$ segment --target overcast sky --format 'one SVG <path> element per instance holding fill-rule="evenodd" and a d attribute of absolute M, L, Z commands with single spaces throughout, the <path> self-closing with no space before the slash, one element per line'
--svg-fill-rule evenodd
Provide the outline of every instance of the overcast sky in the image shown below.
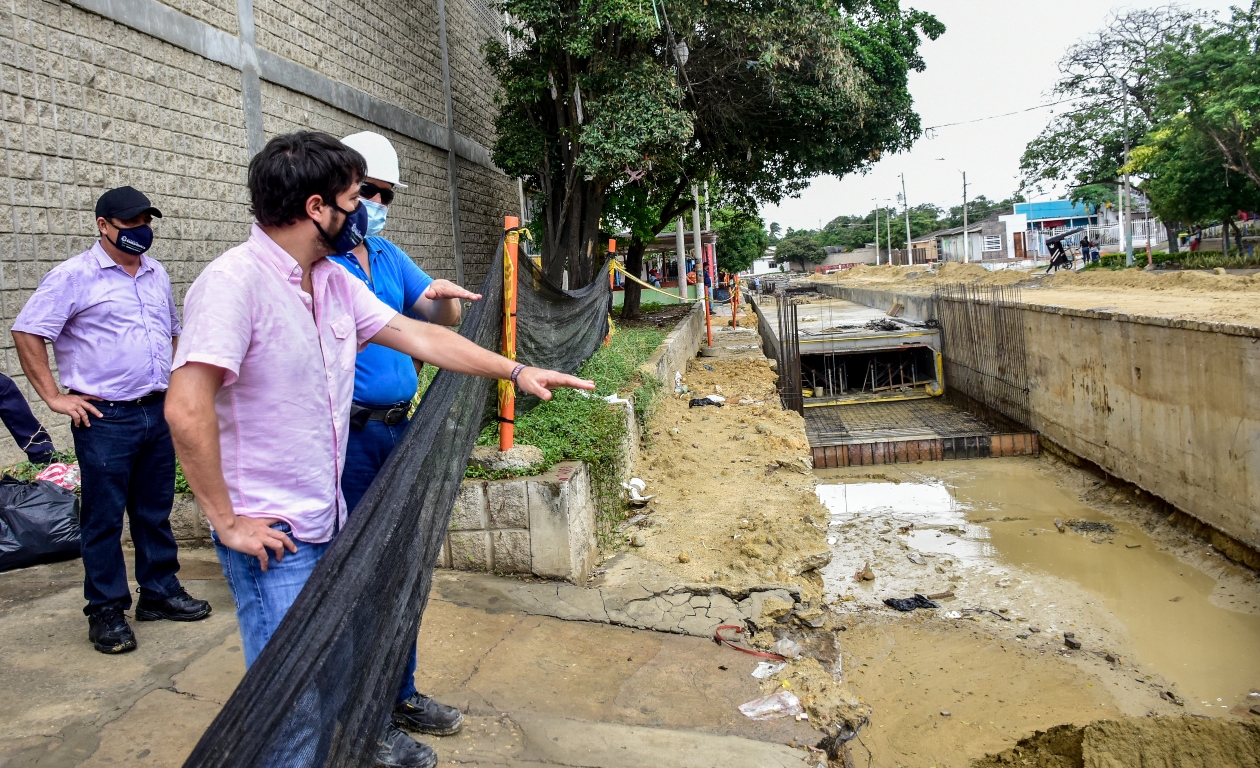
<path fill-rule="evenodd" d="M 948 29 L 937 41 L 926 41 L 922 49 L 927 68 L 923 73 L 910 73 L 909 86 L 924 127 L 999 115 L 1051 102 L 1049 91 L 1058 77 L 1057 62 L 1066 46 L 1102 27 L 1112 10 L 1134 7 L 1154 7 L 1165 3 L 1143 0 L 1114 5 L 1094 0 L 1059 0 L 1049 3 L 1026 0 L 902 0 L 904 6 L 932 12 Z M 1027 143 L 1037 135 L 1054 111 L 1050 108 L 927 132 L 908 152 L 884 158 L 864 174 L 819 177 L 801 195 L 761 209 L 764 220 L 787 227 L 815 229 L 839 215 L 864 215 L 876 206 L 876 197 L 893 206 L 901 188 L 900 174 L 905 173 L 906 194 L 912 206 L 927 202 L 943 207 L 962 204 L 962 170 L 966 171 L 970 199 L 982 193 L 991 199 L 1004 199 L 1019 187 L 1018 159 Z M 1180 4 L 1227 14 L 1230 0 L 1189 0 Z"/>

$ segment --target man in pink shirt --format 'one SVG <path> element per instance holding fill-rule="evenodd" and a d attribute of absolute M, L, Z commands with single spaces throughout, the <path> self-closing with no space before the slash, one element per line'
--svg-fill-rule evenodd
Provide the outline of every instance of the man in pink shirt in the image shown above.
<path fill-rule="evenodd" d="M 176 543 L 169 522 L 174 497 L 175 454 L 162 410 L 175 341 L 181 330 L 168 276 L 161 264 L 146 254 L 153 241 L 152 219 L 163 215 L 143 193 L 129 186 L 106 191 L 95 204 L 100 239 L 91 249 L 52 268 L 17 317 L 12 332 L 22 368 L 38 394 L 54 412 L 71 416 L 73 439 L 83 481 L 80 524 L 90 642 L 102 653 L 121 653 L 137 648 L 136 638 L 123 613 L 132 606 L 121 540 L 124 509 L 128 516 L 135 552 L 135 576 L 141 587 L 136 619 L 195 621 L 210 615 L 211 605 L 188 595 L 175 576 L 179 568 Z M 48 341 L 56 357 L 63 393 L 53 376 L 48 359 Z"/>
<path fill-rule="evenodd" d="M 186 297 L 184 330 L 174 363 L 166 413 L 185 474 L 213 528 L 216 549 L 235 600 L 247 666 L 254 662 L 345 521 L 348 511 L 339 487 L 345 458 L 357 352 L 371 342 L 457 372 L 513 381 L 523 390 L 549 400 L 551 388 L 563 386 L 593 389 L 593 383 L 560 373 L 526 367 L 484 349 L 442 327 L 405 318 L 377 299 L 364 283 L 326 257 L 350 251 L 363 239 L 367 216 L 357 197 L 367 169 L 363 157 L 327 134 L 300 132 L 273 138 L 250 163 L 249 184 L 254 225 L 249 240 L 216 259 L 195 282 Z M 378 766 L 435 766 L 434 750 L 411 739 L 391 723 L 379 738 Z M 304 765 L 316 759 L 304 734 L 292 734 L 294 746 L 282 764 Z"/>

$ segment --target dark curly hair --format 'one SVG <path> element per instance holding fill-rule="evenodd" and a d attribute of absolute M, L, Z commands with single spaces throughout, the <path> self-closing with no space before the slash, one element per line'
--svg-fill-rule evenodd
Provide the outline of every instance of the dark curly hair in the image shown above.
<path fill-rule="evenodd" d="M 318 195 L 326 201 L 335 201 L 337 195 L 362 181 L 367 173 L 366 162 L 361 154 L 341 143 L 337 138 L 322 132 L 300 131 L 274 137 L 249 163 L 248 184 L 251 201 L 251 212 L 259 223 L 266 226 L 285 226 L 304 218 L 306 202 L 312 195 Z"/>

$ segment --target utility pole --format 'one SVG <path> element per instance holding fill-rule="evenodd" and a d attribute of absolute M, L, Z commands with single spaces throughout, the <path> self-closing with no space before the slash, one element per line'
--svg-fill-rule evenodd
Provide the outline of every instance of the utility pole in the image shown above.
<path fill-rule="evenodd" d="M 707 180 L 704 184 L 705 211 L 704 215 L 705 223 L 705 231 L 711 231 L 710 207 L 709 194 L 709 183 Z"/>
<path fill-rule="evenodd" d="M 900 174 L 903 189 L 902 194 L 903 204 L 905 207 L 905 214 L 907 253 L 908 264 L 914 264 L 913 258 L 911 236 L 909 214 L 908 198 L 906 195 L 906 191 L 904 173 Z"/>
<path fill-rule="evenodd" d="M 967 200 L 967 188 L 966 175 L 965 171 L 961 171 L 963 180 L 963 247 L 964 263 L 969 263 L 969 235 L 968 228 L 969 226 Z"/>
<path fill-rule="evenodd" d="M 681 302 L 685 304 L 689 298 L 686 277 L 686 249 L 683 219 L 680 215 L 676 221 L 676 258 L 678 274 L 678 289 Z"/>
<path fill-rule="evenodd" d="M 1126 169 L 1124 176 L 1124 199 L 1122 203 L 1122 232 L 1125 244 L 1126 260 L 1126 266 L 1133 267 L 1134 259 L 1131 226 L 1132 209 L 1130 176 Z M 1128 129 L 1128 98 L 1127 89 L 1120 80 L 1122 88 L 1123 111 L 1124 160 L 1126 168 L 1129 162 L 1130 147 Z"/>
<path fill-rule="evenodd" d="M 878 201 L 874 201 L 877 203 L 875 210 L 875 250 L 876 260 L 875 265 L 880 265 L 880 244 L 879 215 L 879 210 Z"/>

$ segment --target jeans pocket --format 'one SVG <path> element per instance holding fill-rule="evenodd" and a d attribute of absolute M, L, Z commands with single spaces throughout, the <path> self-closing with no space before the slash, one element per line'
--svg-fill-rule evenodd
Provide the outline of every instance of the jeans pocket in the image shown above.
<path fill-rule="evenodd" d="M 270 528 L 281 532 L 289 536 L 292 532 L 290 524 L 284 521 L 279 521 L 269 526 Z"/>

